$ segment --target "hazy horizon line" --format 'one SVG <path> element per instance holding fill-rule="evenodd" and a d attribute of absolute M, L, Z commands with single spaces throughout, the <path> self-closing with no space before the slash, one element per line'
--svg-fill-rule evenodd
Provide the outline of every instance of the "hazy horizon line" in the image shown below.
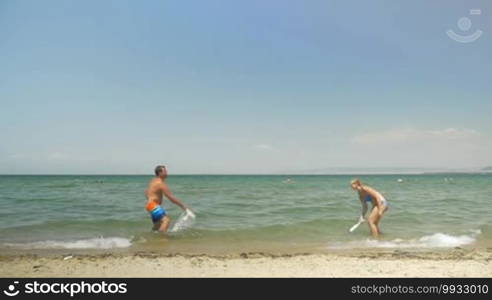
<path fill-rule="evenodd" d="M 485 166 L 483 167 L 454 168 L 434 167 L 436 168 L 415 167 L 367 167 L 363 168 L 349 167 L 343 167 L 323 168 L 300 170 L 289 170 L 272 172 L 256 173 L 237 173 L 227 172 L 223 173 L 185 172 L 175 172 L 169 173 L 169 176 L 177 175 L 182 176 L 212 175 L 221 176 L 239 176 L 243 175 L 256 176 L 284 176 L 307 175 L 392 175 L 413 175 L 434 174 L 457 173 L 467 174 L 480 173 L 488 173 L 492 172 L 492 166 Z M 156 176 L 150 172 L 148 173 L 0 173 L 0 176 Z"/>
<path fill-rule="evenodd" d="M 168 177 L 177 176 L 344 176 L 353 176 L 376 175 L 424 175 L 447 174 L 485 174 L 492 173 L 492 171 L 436 171 L 434 172 L 374 172 L 334 173 L 179 173 L 169 174 Z M 130 173 L 109 173 L 99 174 L 81 173 L 63 174 L 57 173 L 49 174 L 36 173 L 32 174 L 0 174 L 0 176 L 146 176 L 153 177 L 156 176 L 152 174 Z"/>

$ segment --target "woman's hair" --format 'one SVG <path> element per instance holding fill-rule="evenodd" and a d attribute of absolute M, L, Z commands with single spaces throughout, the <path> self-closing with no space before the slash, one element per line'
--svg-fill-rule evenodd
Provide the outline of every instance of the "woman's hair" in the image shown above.
<path fill-rule="evenodd" d="M 362 185 L 359 179 L 358 178 L 354 178 L 356 179 L 351 180 L 350 184 L 353 185 L 355 184 L 359 186 Z"/>

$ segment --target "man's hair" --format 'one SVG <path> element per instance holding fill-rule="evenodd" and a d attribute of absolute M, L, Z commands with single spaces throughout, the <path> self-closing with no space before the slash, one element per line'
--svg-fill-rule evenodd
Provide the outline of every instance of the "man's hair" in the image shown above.
<path fill-rule="evenodd" d="M 157 166 L 156 166 L 154 171 L 156 176 L 158 176 L 162 169 L 166 168 L 165 167 L 164 165 L 159 165 Z"/>

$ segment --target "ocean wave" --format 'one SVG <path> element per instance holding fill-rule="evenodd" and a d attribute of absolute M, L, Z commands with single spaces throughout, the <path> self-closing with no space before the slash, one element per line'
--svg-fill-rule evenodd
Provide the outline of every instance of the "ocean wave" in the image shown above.
<path fill-rule="evenodd" d="M 57 241 L 51 240 L 34 242 L 26 243 L 6 243 L 3 245 L 10 248 L 27 249 L 105 249 L 122 248 L 126 248 L 131 246 L 131 240 L 129 239 L 118 237 L 98 237 L 100 238 L 83 239 L 79 240 L 67 241 Z"/>
<path fill-rule="evenodd" d="M 458 247 L 471 244 L 475 242 L 477 237 L 481 232 L 480 230 L 476 230 L 467 235 L 453 235 L 441 233 L 436 233 L 423 236 L 417 239 L 406 240 L 400 239 L 396 239 L 389 241 L 384 241 L 369 239 L 362 241 L 353 241 L 341 243 L 335 243 L 328 246 L 328 248 L 337 249 L 360 248 L 447 248 Z"/>

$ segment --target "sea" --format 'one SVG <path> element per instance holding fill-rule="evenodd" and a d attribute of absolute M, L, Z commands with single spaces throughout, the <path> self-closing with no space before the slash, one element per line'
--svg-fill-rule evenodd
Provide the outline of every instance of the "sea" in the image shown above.
<path fill-rule="evenodd" d="M 492 248 L 492 174 L 449 174 L 335 175 L 170 175 L 166 181 L 174 195 L 191 208 L 197 217 L 183 226 L 174 226 L 183 215 L 181 209 L 164 198 L 163 205 L 171 219 L 172 232 L 165 235 L 152 232 L 152 222 L 144 207 L 145 203 L 144 190 L 152 176 L 130 175 L 0 175 L 0 253 L 114 252 L 137 252 L 218 254 L 251 252 L 272 253 L 316 253 L 358 250 L 382 251 L 392 249 L 445 251 L 457 248 Z M 369 230 L 365 222 L 352 233 L 348 229 L 358 221 L 362 209 L 357 195 L 348 184 L 355 177 L 382 193 L 390 205 L 380 224 L 382 235 L 377 240 L 370 237 Z"/>

